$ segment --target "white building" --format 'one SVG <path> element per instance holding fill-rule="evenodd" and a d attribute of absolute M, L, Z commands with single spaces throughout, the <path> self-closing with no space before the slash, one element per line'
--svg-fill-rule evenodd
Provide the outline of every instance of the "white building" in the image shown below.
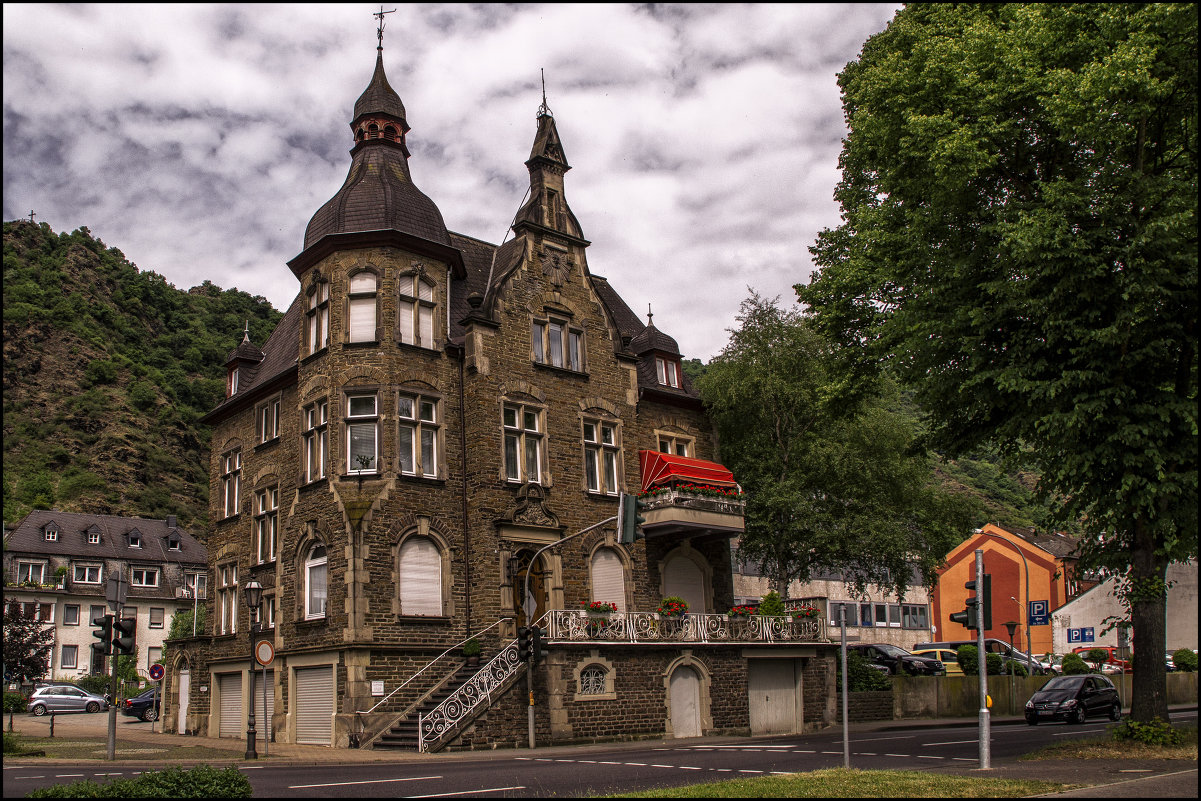
<path fill-rule="evenodd" d="M 20 604 L 54 627 L 54 641 L 45 679 L 73 680 L 89 673 L 105 671 L 104 659 L 93 655 L 93 617 L 108 612 L 105 592 L 109 577 L 117 570 L 128 582 L 122 617 L 136 617 L 137 670 L 145 678 L 150 665 L 159 661 L 172 616 L 178 609 L 193 609 L 195 590 L 203 600 L 207 583 L 207 550 L 194 536 L 177 526 L 174 516 L 162 520 L 36 510 L 6 533 L 3 561 L 5 605 Z"/>

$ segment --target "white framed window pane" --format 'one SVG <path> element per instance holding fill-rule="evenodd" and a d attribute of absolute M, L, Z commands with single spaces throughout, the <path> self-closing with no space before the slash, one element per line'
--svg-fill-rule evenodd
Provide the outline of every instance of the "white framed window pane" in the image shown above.
<path fill-rule="evenodd" d="M 326 611 L 327 589 L 326 584 L 327 566 L 324 562 L 310 566 L 308 573 L 308 604 L 307 617 L 323 617 Z"/>
<path fill-rule="evenodd" d="M 525 430 L 535 432 L 539 431 L 538 422 L 538 414 L 533 411 L 525 411 L 523 417 L 523 426 Z"/>
<path fill-rule="evenodd" d="M 664 360 L 660 358 L 656 358 L 656 367 L 658 383 L 662 385 L 667 383 L 665 371 L 665 364 Z"/>
<path fill-rule="evenodd" d="M 327 347 L 329 338 L 329 317 L 328 308 L 320 308 L 317 314 L 319 321 L 319 334 L 318 349 Z"/>
<path fill-rule="evenodd" d="M 683 441 L 678 441 L 676 444 L 676 455 L 683 456 L 688 456 L 688 444 Z"/>
<path fill-rule="evenodd" d="M 413 398 L 405 396 L 400 396 L 398 403 L 398 416 L 402 418 L 411 419 L 414 417 L 414 402 Z"/>
<path fill-rule="evenodd" d="M 414 323 L 415 317 L 414 308 L 415 304 L 411 301 L 401 301 L 399 304 L 400 320 L 400 334 L 401 342 L 407 344 L 415 344 L 415 327 Z"/>
<path fill-rule="evenodd" d="M 606 445 L 615 445 L 615 432 L 612 426 L 601 425 L 602 443 Z"/>
<path fill-rule="evenodd" d="M 442 615 L 441 556 L 431 540 L 413 536 L 402 546 L 399 559 L 401 613 L 408 615 Z"/>
<path fill-rule="evenodd" d="M 510 480 L 520 480 L 520 471 L 518 457 L 518 440 L 516 436 L 510 435 L 505 435 L 505 462 L 506 478 Z"/>
<path fill-rule="evenodd" d="M 581 358 L 580 335 L 574 331 L 569 334 L 569 368 L 576 371 L 581 371 Z"/>
<path fill-rule="evenodd" d="M 504 407 L 503 412 L 503 424 L 508 427 L 515 428 L 517 427 L 517 412 L 515 408 L 511 407 Z"/>
<path fill-rule="evenodd" d="M 563 353 L 562 332 L 561 325 L 552 322 L 548 327 L 548 340 L 550 356 L 550 363 L 554 366 L 559 367 L 563 367 Z"/>
<path fill-rule="evenodd" d="M 78 646 L 74 645 L 62 645 L 61 660 L 60 665 L 62 669 L 77 668 L 77 650 Z"/>
<path fill-rule="evenodd" d="M 420 344 L 427 347 L 432 347 L 434 343 L 434 312 L 433 308 L 427 307 L 419 307 L 419 324 Z"/>
<path fill-rule="evenodd" d="M 348 426 L 348 437 L 349 441 L 348 454 L 349 458 L 348 471 L 373 470 L 375 466 L 376 452 L 376 423 L 367 424 L 353 424 Z"/>
<path fill-rule="evenodd" d="M 540 475 L 539 440 L 527 436 L 525 444 L 525 457 L 526 480 L 530 482 L 538 482 Z"/>
<path fill-rule="evenodd" d="M 436 422 L 436 404 L 431 401 L 423 400 L 420 404 L 420 419 L 425 422 Z"/>
<path fill-rule="evenodd" d="M 606 491 L 614 494 L 617 490 L 617 464 L 616 453 L 611 451 L 606 451 L 604 455 Z"/>
<path fill-rule="evenodd" d="M 421 458 L 422 470 L 425 475 L 434 475 L 436 471 L 435 448 L 435 431 L 427 429 L 423 429 L 421 433 L 422 459 Z"/>
<path fill-rule="evenodd" d="M 374 416 L 376 412 L 376 399 L 374 395 L 369 395 L 365 396 L 350 396 L 348 406 L 350 416 Z"/>
<path fill-rule="evenodd" d="M 593 443 L 597 442 L 596 435 L 596 424 L 586 422 L 583 425 L 583 437 L 585 442 Z"/>
<path fill-rule="evenodd" d="M 591 491 L 598 491 L 600 488 L 599 484 L 598 455 L 597 451 L 592 449 L 585 450 L 585 468 L 587 489 Z"/>
<path fill-rule="evenodd" d="M 370 273 L 359 273 L 351 278 L 349 289 L 350 293 L 374 292 L 376 289 L 376 279 L 374 275 Z"/>
<path fill-rule="evenodd" d="M 376 302 L 374 297 L 350 299 L 349 328 L 349 341 L 354 342 L 371 341 L 375 340 L 375 318 Z"/>
<path fill-rule="evenodd" d="M 418 279 L 416 282 L 418 295 L 418 299 L 425 301 L 434 301 L 434 289 L 432 285 Z"/>
<path fill-rule="evenodd" d="M 532 327 L 532 342 L 534 354 L 534 361 L 541 363 L 545 363 L 544 340 L 544 332 L 545 326 L 541 323 L 534 323 Z"/>
<path fill-rule="evenodd" d="M 400 427 L 399 432 L 399 453 L 400 469 L 402 473 L 413 474 L 415 471 L 414 438 L 414 431 L 412 426 L 405 425 Z"/>

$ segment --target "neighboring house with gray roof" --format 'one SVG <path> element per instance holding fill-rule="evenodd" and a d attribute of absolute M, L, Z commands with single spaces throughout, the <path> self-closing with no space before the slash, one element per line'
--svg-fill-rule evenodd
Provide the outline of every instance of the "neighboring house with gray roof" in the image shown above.
<path fill-rule="evenodd" d="M 174 516 L 156 520 L 133 517 L 35 510 L 6 532 L 3 560 L 5 605 L 19 604 L 54 627 L 55 639 L 45 678 L 70 679 L 105 670 L 104 659 L 92 657 L 92 618 L 107 611 L 105 590 L 109 577 L 119 572 L 129 583 L 122 617 L 136 617 L 137 670 L 145 677 L 150 665 L 159 660 L 171 617 L 177 610 L 194 608 L 193 592 L 198 585 L 200 600 L 206 596 L 207 549 L 199 540 L 177 525 Z"/>

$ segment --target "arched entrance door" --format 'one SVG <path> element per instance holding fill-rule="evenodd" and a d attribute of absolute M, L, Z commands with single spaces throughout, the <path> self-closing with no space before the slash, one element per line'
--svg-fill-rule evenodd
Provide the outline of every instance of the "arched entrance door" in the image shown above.
<path fill-rule="evenodd" d="M 184 661 L 178 673 L 178 705 L 177 734 L 183 735 L 188 733 L 187 719 L 190 690 L 190 672 L 188 664 Z"/>
<path fill-rule="evenodd" d="M 673 737 L 677 738 L 698 737 L 702 736 L 701 717 L 701 684 L 700 677 L 694 668 L 685 665 L 679 667 L 672 673 L 669 683 L 670 700 L 671 704 L 670 719 Z"/>
<path fill-rule="evenodd" d="M 518 626 L 525 626 L 542 618 L 548 608 L 546 587 L 549 576 L 546 568 L 545 555 L 539 557 L 531 570 L 530 561 L 536 551 L 530 550 L 521 550 L 516 555 L 518 566 L 513 588 Z M 528 584 L 528 597 L 526 596 L 527 574 L 529 579 Z"/>
<path fill-rule="evenodd" d="M 706 612 L 704 573 L 699 565 L 689 557 L 681 554 L 673 554 L 667 561 L 664 567 L 664 591 L 666 596 L 681 597 L 688 605 L 689 612 L 702 613 Z"/>

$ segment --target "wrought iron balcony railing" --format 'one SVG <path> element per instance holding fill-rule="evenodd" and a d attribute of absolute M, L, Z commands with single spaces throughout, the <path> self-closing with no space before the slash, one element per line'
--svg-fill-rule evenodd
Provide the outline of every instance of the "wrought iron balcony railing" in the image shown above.
<path fill-rule="evenodd" d="M 695 493 L 682 488 L 669 487 L 649 496 L 641 498 L 647 510 L 671 506 L 679 506 L 717 513 L 742 516 L 745 512 L 745 501 L 743 497 L 734 495 L 726 496 Z"/>
<path fill-rule="evenodd" d="M 668 643 L 707 644 L 748 644 L 828 642 L 825 619 L 819 616 L 795 619 L 789 616 L 753 616 L 731 618 L 723 614 L 702 614 L 690 613 L 677 618 L 663 617 L 656 613 L 628 612 L 613 612 L 602 617 L 573 610 L 553 610 L 548 613 L 549 639 L 555 642 L 645 644 Z"/>

